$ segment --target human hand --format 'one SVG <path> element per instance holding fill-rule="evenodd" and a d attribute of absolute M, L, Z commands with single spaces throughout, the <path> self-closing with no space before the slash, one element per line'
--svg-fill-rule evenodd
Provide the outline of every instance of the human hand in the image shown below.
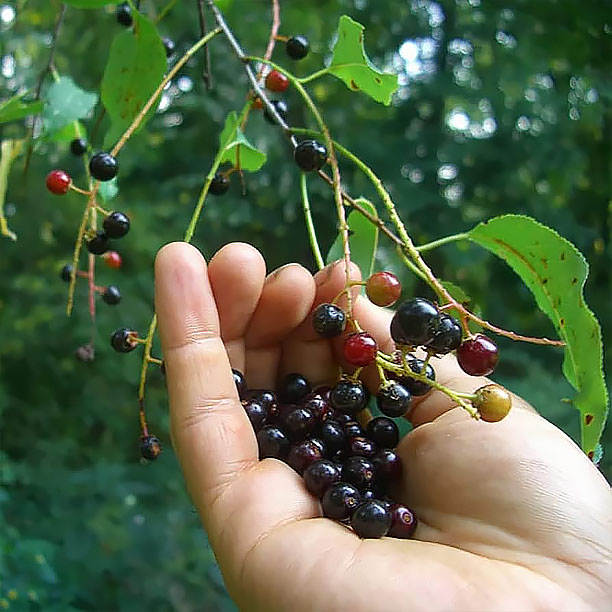
<path fill-rule="evenodd" d="M 250 387 L 274 388 L 277 378 L 288 372 L 301 372 L 315 384 L 331 382 L 337 374 L 338 346 L 315 335 L 308 316 L 315 304 L 332 299 L 344 287 L 345 275 L 341 262 L 315 275 L 294 263 L 266 277 L 265 262 L 254 248 L 240 243 L 225 246 L 211 260 L 208 268 L 196 248 L 178 243 L 163 247 L 156 260 L 156 304 L 170 399 L 172 436 L 190 494 L 200 514 L 231 595 L 242 610 L 282 611 L 511 610 L 609 610 L 612 599 L 610 487 L 594 466 L 568 437 L 533 411 L 524 401 L 515 398 L 513 410 L 502 422 L 492 424 L 473 420 L 440 392 L 429 392 L 409 414 L 416 427 L 397 446 L 405 467 L 399 500 L 414 509 L 420 522 L 413 540 L 361 540 L 345 526 L 321 517 L 319 502 L 308 493 L 299 474 L 275 458 L 259 462 L 256 438 L 238 398 L 230 367 L 244 371 Z M 384 351 L 390 349 L 389 312 L 357 297 L 354 312 L 362 327 L 370 332 Z M 464 375 L 451 355 L 434 362 L 438 381 L 458 391 L 473 391 L 486 380 Z"/>

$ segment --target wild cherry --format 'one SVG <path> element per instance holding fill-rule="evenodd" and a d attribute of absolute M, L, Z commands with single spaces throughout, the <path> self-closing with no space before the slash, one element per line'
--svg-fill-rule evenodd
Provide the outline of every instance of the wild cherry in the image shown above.
<path fill-rule="evenodd" d="M 114 156 L 106 152 L 99 152 L 92 156 L 89 163 L 89 169 L 93 178 L 104 182 L 112 180 L 117 175 L 119 168 L 118 162 Z"/>
<path fill-rule="evenodd" d="M 115 12 L 115 16 L 118 23 L 126 27 L 130 27 L 133 23 L 133 19 L 130 5 L 126 2 L 125 2 L 118 5 Z"/>
<path fill-rule="evenodd" d="M 398 278 L 393 274 L 389 272 L 377 272 L 369 277 L 366 283 L 366 294 L 370 301 L 379 306 L 385 307 L 393 305 L 399 298 L 401 294 L 401 284 Z"/>
<path fill-rule="evenodd" d="M 443 313 L 439 317 L 437 330 L 432 340 L 427 345 L 427 349 L 432 352 L 439 355 L 446 354 L 454 350 L 458 349 L 461 344 L 462 338 L 462 329 L 460 323 L 450 316 Z"/>
<path fill-rule="evenodd" d="M 240 398 L 244 398 L 247 390 L 247 385 L 246 380 L 242 372 L 236 369 L 232 369 L 233 378 Z"/>
<path fill-rule="evenodd" d="M 107 286 L 102 294 L 102 298 L 105 303 L 111 305 L 118 305 L 121 299 L 121 294 L 119 289 L 115 286 Z"/>
<path fill-rule="evenodd" d="M 399 480 L 402 474 L 402 463 L 400 457 L 391 449 L 380 449 L 372 458 L 372 463 L 374 464 L 376 475 L 376 480 L 382 485 Z"/>
<path fill-rule="evenodd" d="M 388 535 L 395 538 L 407 539 L 412 537 L 418 525 L 418 521 L 413 511 L 407 507 L 401 504 L 393 504 L 390 511 L 391 513 L 391 524 Z"/>
<path fill-rule="evenodd" d="M 395 422 L 390 418 L 382 416 L 373 419 L 366 425 L 366 435 L 378 446 L 382 448 L 395 448 L 399 441 L 399 429 Z"/>
<path fill-rule="evenodd" d="M 475 393 L 476 398 L 471 402 L 478 411 L 482 420 L 489 422 L 496 422 L 501 420 L 506 417 L 510 410 L 512 405 L 512 399 L 510 393 L 498 385 L 493 384 L 489 384 L 478 389 Z"/>
<path fill-rule="evenodd" d="M 278 115 L 286 122 L 288 110 L 288 104 L 283 100 L 272 100 L 271 104 L 275 109 Z M 274 117 L 266 107 L 263 114 L 265 119 L 270 123 L 274 125 L 277 123 Z"/>
<path fill-rule="evenodd" d="M 127 328 L 121 328 L 116 330 L 111 334 L 111 338 L 110 340 L 112 348 L 119 353 L 128 353 L 135 349 L 137 345 L 135 339 L 138 335 L 136 332 Z"/>
<path fill-rule="evenodd" d="M 390 513 L 385 506 L 376 500 L 369 500 L 360 504 L 351 517 L 351 526 L 360 538 L 380 538 L 384 536 L 388 533 L 391 523 L 391 517 Z"/>
<path fill-rule="evenodd" d="M 289 404 L 297 404 L 311 392 L 311 386 L 309 381 L 302 375 L 295 373 L 291 373 L 286 375 L 279 386 L 278 393 L 281 402 Z"/>
<path fill-rule="evenodd" d="M 294 159 L 299 168 L 306 172 L 317 171 L 323 167 L 327 160 L 327 148 L 322 144 L 314 140 L 305 140 L 298 144 L 294 151 Z"/>
<path fill-rule="evenodd" d="M 376 445 L 370 440 L 363 436 L 350 437 L 348 444 L 348 451 L 351 456 L 360 456 L 370 458 L 374 456 L 376 452 Z"/>
<path fill-rule="evenodd" d="M 423 298 L 416 298 L 402 303 L 397 310 L 396 314 L 399 327 L 407 343 L 415 346 L 427 344 L 433 340 L 438 326 L 439 312 L 436 306 L 429 301 Z"/>
<path fill-rule="evenodd" d="M 156 460 L 162 452 L 162 447 L 159 439 L 155 436 L 152 435 L 142 436 L 140 442 L 140 451 L 141 455 L 144 459 L 151 460 Z"/>
<path fill-rule="evenodd" d="M 457 350 L 457 361 L 461 368 L 467 373 L 473 376 L 487 376 L 493 372 L 497 364 L 499 357 L 498 347 L 491 339 L 482 334 L 477 334 L 473 337 L 465 340 Z"/>
<path fill-rule="evenodd" d="M 306 487 L 310 492 L 318 498 L 322 498 L 325 492 L 329 486 L 340 480 L 341 472 L 340 468 L 335 464 L 328 460 L 324 459 L 315 462 L 308 466 L 304 472 L 303 476 Z"/>
<path fill-rule="evenodd" d="M 336 420 L 329 420 L 320 424 L 318 428 L 318 435 L 325 445 L 329 453 L 332 454 L 340 450 L 344 447 L 346 438 L 343 427 Z"/>
<path fill-rule="evenodd" d="M 108 251 L 102 255 L 102 259 L 107 266 L 112 269 L 117 269 L 121 268 L 122 264 L 122 257 L 118 252 L 114 251 Z"/>
<path fill-rule="evenodd" d="M 82 138 L 77 138 L 72 140 L 70 144 L 70 150 L 73 155 L 77 157 L 81 157 L 83 155 L 87 152 L 87 141 Z"/>
<path fill-rule="evenodd" d="M 228 191 L 230 184 L 230 180 L 228 176 L 222 173 L 217 172 L 214 176 L 209 188 L 209 192 L 213 195 L 219 196 L 224 194 Z"/>
<path fill-rule="evenodd" d="M 70 187 L 72 180 L 70 176 L 67 172 L 58 169 L 49 172 L 46 178 L 46 185 L 48 190 L 55 195 L 62 195 L 66 194 Z"/>
<path fill-rule="evenodd" d="M 61 279 L 65 282 L 70 282 L 73 269 L 73 266 L 70 264 L 66 264 L 62 269 L 60 273 L 60 275 Z"/>
<path fill-rule="evenodd" d="M 345 520 L 349 518 L 360 503 L 361 497 L 359 492 L 356 487 L 346 482 L 336 482 L 327 488 L 323 496 L 322 503 L 323 514 L 327 517 L 337 520 Z"/>
<path fill-rule="evenodd" d="M 270 458 L 284 459 L 286 457 L 290 447 L 290 442 L 282 430 L 276 426 L 266 425 L 257 433 L 257 438 L 259 449 L 259 459 Z"/>
<path fill-rule="evenodd" d="M 368 458 L 361 456 L 349 456 L 344 462 L 342 466 L 342 480 L 353 485 L 361 491 L 372 487 L 375 481 L 376 476 L 374 463 Z"/>
<path fill-rule="evenodd" d="M 125 236 L 129 232 L 130 226 L 130 220 L 122 211 L 113 211 L 103 219 L 103 228 L 108 238 L 115 239 L 119 239 Z"/>
<path fill-rule="evenodd" d="M 287 459 L 287 463 L 301 475 L 307 467 L 316 461 L 323 459 L 323 453 L 318 444 L 317 444 L 311 440 L 304 440 L 290 448 Z"/>
<path fill-rule="evenodd" d="M 107 234 L 103 231 L 97 231 L 94 237 L 89 240 L 86 245 L 88 251 L 95 255 L 101 255 L 105 253 L 108 249 L 109 244 Z"/>
<path fill-rule="evenodd" d="M 330 395 L 330 401 L 333 408 L 340 412 L 353 416 L 365 408 L 368 400 L 368 394 L 365 388 L 361 382 L 357 380 L 341 379 L 333 388 Z"/>
<path fill-rule="evenodd" d="M 267 74 L 265 81 L 265 85 L 268 90 L 279 93 L 284 92 L 288 88 L 289 84 L 289 79 L 285 75 L 280 72 L 276 70 L 272 70 Z"/>
<path fill-rule="evenodd" d="M 351 364 L 360 367 L 364 367 L 374 362 L 377 354 L 377 345 L 375 340 L 368 332 L 359 332 L 346 337 L 343 347 L 343 354 L 346 361 Z"/>
<path fill-rule="evenodd" d="M 288 39 L 286 43 L 286 52 L 289 58 L 295 60 L 299 60 L 305 58 L 309 51 L 309 45 L 308 41 L 306 37 L 300 35 L 296 35 Z"/>
<path fill-rule="evenodd" d="M 163 36 L 162 41 L 166 54 L 168 58 L 172 56 L 174 54 L 175 48 L 175 44 L 173 40 L 168 37 L 164 37 Z"/>
<path fill-rule="evenodd" d="M 291 441 L 300 441 L 304 439 L 313 432 L 316 426 L 317 422 L 315 417 L 311 411 L 302 407 L 296 406 L 290 410 L 282 413 L 280 418 L 284 431 Z"/>
<path fill-rule="evenodd" d="M 397 380 L 414 396 L 423 396 L 431 390 L 431 386 L 425 382 L 411 377 L 409 375 L 397 377 Z M 409 358 L 408 363 L 410 370 L 416 374 L 425 374 L 425 377 L 430 380 L 435 381 L 435 371 L 432 365 L 428 363 L 426 367 L 423 360 L 416 358 Z"/>
<path fill-rule="evenodd" d="M 334 304 L 328 303 L 322 303 L 316 307 L 312 314 L 312 320 L 314 329 L 316 333 L 325 338 L 332 338 L 342 333 L 346 326 L 346 316 L 343 310 Z"/>
<path fill-rule="evenodd" d="M 264 406 L 260 403 L 252 399 L 243 403 L 244 410 L 248 417 L 255 432 L 258 432 L 263 426 L 267 417 L 267 413 Z"/>
<path fill-rule="evenodd" d="M 412 397 L 410 392 L 401 384 L 395 380 L 391 380 L 380 389 L 376 397 L 379 410 L 386 416 L 395 418 L 403 416 L 410 409 Z"/>

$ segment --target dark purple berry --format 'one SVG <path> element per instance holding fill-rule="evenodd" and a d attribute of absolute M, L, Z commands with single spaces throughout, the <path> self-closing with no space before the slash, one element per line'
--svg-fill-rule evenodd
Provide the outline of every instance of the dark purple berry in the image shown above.
<path fill-rule="evenodd" d="M 397 320 L 402 334 L 406 342 L 414 346 L 424 345 L 432 341 L 437 330 L 439 316 L 439 312 L 436 306 L 428 300 L 421 298 L 415 298 L 401 304 L 396 313 Z"/>
<path fill-rule="evenodd" d="M 164 37 L 163 36 L 162 41 L 166 54 L 168 58 L 172 56 L 174 54 L 175 48 L 175 44 L 173 40 L 168 37 Z"/>
<path fill-rule="evenodd" d="M 408 390 L 397 381 L 392 380 L 380 389 L 376 397 L 379 410 L 386 416 L 395 418 L 403 416 L 410 408 L 412 396 Z"/>
<path fill-rule="evenodd" d="M 299 35 L 295 35 L 287 40 L 286 45 L 286 53 L 290 59 L 297 60 L 303 59 L 309 53 L 309 43 L 306 37 Z"/>
<path fill-rule="evenodd" d="M 337 421 L 329 420 L 319 424 L 318 435 L 325 445 L 328 453 L 332 455 L 343 448 L 345 443 L 345 434 L 341 425 Z"/>
<path fill-rule="evenodd" d="M 103 229 L 109 239 L 119 239 L 125 236 L 129 232 L 130 226 L 129 218 L 122 211 L 113 211 L 103 220 Z"/>
<path fill-rule="evenodd" d="M 346 482 L 337 482 L 330 485 L 323 496 L 322 503 L 323 513 L 326 517 L 341 521 L 349 518 L 360 503 L 360 493 L 354 486 Z"/>
<path fill-rule="evenodd" d="M 80 157 L 86 153 L 87 149 L 87 143 L 85 139 L 81 138 L 77 138 L 72 140 L 70 144 L 70 150 L 73 155 L 77 157 Z"/>
<path fill-rule="evenodd" d="M 311 410 L 296 406 L 292 409 L 281 413 L 280 418 L 283 429 L 291 441 L 296 442 L 303 440 L 314 431 L 317 421 Z"/>
<path fill-rule="evenodd" d="M 327 150 L 325 146 L 314 140 L 305 140 L 298 144 L 294 151 L 294 160 L 300 169 L 306 172 L 317 171 L 321 169 L 327 160 Z"/>
<path fill-rule="evenodd" d="M 391 508 L 391 525 L 388 534 L 390 537 L 408 539 L 412 537 L 417 527 L 418 523 L 417 518 L 412 510 L 405 506 L 400 504 L 394 504 Z"/>
<path fill-rule="evenodd" d="M 372 501 L 366 501 L 359 505 L 351 517 L 351 526 L 360 538 L 380 538 L 384 536 L 388 533 L 391 523 L 391 517 L 390 513 L 383 504 L 378 501 L 370 500 Z"/>
<path fill-rule="evenodd" d="M 99 152 L 92 156 L 89 163 L 89 169 L 93 178 L 104 182 L 112 180 L 117 175 L 119 168 L 118 162 L 115 157 L 108 153 L 104 152 Z"/>
<path fill-rule="evenodd" d="M 409 344 L 409 342 L 400 326 L 400 325 L 397 313 L 395 313 L 392 319 L 390 326 L 390 334 L 392 338 L 395 343 L 400 345 L 405 344 Z"/>
<path fill-rule="evenodd" d="M 497 364 L 499 357 L 498 347 L 491 339 L 482 334 L 476 334 L 474 337 L 467 339 L 462 343 L 457 352 L 457 362 L 464 371 L 470 375 L 475 376 L 487 376 L 493 372 Z"/>
<path fill-rule="evenodd" d="M 260 403 L 265 407 L 269 420 L 275 420 L 279 415 L 279 409 L 276 396 L 274 392 L 264 389 L 254 389 L 249 392 L 249 398 Z"/>
<path fill-rule="evenodd" d="M 432 341 L 427 344 L 427 349 L 436 354 L 443 355 L 459 348 L 462 341 L 462 329 L 460 324 L 451 316 L 442 313 L 439 317 L 438 328 Z"/>
<path fill-rule="evenodd" d="M 385 417 L 376 417 L 369 422 L 366 427 L 366 436 L 372 440 L 379 448 L 395 448 L 399 441 L 399 430 L 396 424 L 392 419 Z"/>
<path fill-rule="evenodd" d="M 323 453 L 318 444 L 317 444 L 311 440 L 305 440 L 295 445 L 290 448 L 287 460 L 287 463 L 300 474 L 310 465 L 316 461 L 323 459 Z"/>
<path fill-rule="evenodd" d="M 330 395 L 330 401 L 333 408 L 341 412 L 354 416 L 366 407 L 368 399 L 368 395 L 364 386 L 359 380 L 341 379 L 333 388 Z"/>
<path fill-rule="evenodd" d="M 286 457 L 290 447 L 290 442 L 282 430 L 276 426 L 268 425 L 262 428 L 257 434 L 257 438 L 259 449 L 259 459 L 270 458 L 284 459 Z"/>
<path fill-rule="evenodd" d="M 347 439 L 348 440 L 355 437 L 363 437 L 365 432 L 361 426 L 357 421 L 350 421 L 344 425 L 344 433 Z"/>
<path fill-rule="evenodd" d="M 217 171 L 211 183 L 209 188 L 209 192 L 213 195 L 218 196 L 225 194 L 228 190 L 230 185 L 230 178 L 226 175 Z"/>
<path fill-rule="evenodd" d="M 329 486 L 340 480 L 341 472 L 340 468 L 334 463 L 328 460 L 323 459 L 313 463 L 305 470 L 303 475 L 306 487 L 314 495 L 318 498 L 322 498 L 325 492 Z"/>
<path fill-rule="evenodd" d="M 105 303 L 109 305 L 117 305 L 121 300 L 121 294 L 119 289 L 115 286 L 107 286 L 102 295 L 102 298 Z"/>
<path fill-rule="evenodd" d="M 128 27 L 132 26 L 133 22 L 133 19 L 130 5 L 126 2 L 125 2 L 118 5 L 115 11 L 115 16 L 118 23 L 123 26 Z"/>
<path fill-rule="evenodd" d="M 107 235 L 104 231 L 97 231 L 95 236 L 88 241 L 86 245 L 87 250 L 91 253 L 95 255 L 102 255 L 107 251 L 109 247 L 109 243 Z"/>
<path fill-rule="evenodd" d="M 343 427 L 351 423 L 355 423 L 356 422 L 353 416 L 349 414 L 340 412 L 339 412 L 335 414 L 334 419 L 335 420 Z"/>
<path fill-rule="evenodd" d="M 130 352 L 136 348 L 137 344 L 134 339 L 137 337 L 137 333 L 129 328 L 122 328 L 114 331 L 111 335 L 111 345 L 115 351 L 122 353 L 126 353 Z"/>
<path fill-rule="evenodd" d="M 288 108 L 286 101 L 282 100 L 272 100 L 271 104 L 274 108 L 281 119 L 286 122 L 287 118 Z M 276 125 L 276 121 L 274 117 L 266 107 L 263 114 L 265 119 L 271 124 Z"/>
<path fill-rule="evenodd" d="M 303 400 L 302 406 L 312 412 L 316 419 L 322 421 L 326 420 L 328 413 L 332 410 L 331 405 L 328 399 L 316 393 L 312 393 Z"/>
<path fill-rule="evenodd" d="M 236 369 L 232 369 L 233 378 L 237 388 L 238 394 L 241 399 L 244 399 L 247 389 L 247 385 L 246 380 L 244 376 L 240 371 Z"/>
<path fill-rule="evenodd" d="M 398 381 L 414 396 L 420 396 L 424 395 L 430 391 L 431 386 L 426 383 L 407 376 L 402 376 Z M 407 362 L 411 370 L 417 374 L 422 374 L 424 367 L 424 361 L 415 357 Z M 435 381 L 436 377 L 434 368 L 429 364 L 426 365 L 424 375 L 430 380 Z"/>
<path fill-rule="evenodd" d="M 258 432 L 263 426 L 267 417 L 267 413 L 264 406 L 260 403 L 253 400 L 249 400 L 244 403 L 244 409 L 248 417 L 255 432 Z"/>
<path fill-rule="evenodd" d="M 73 269 L 73 266 L 70 264 L 66 264 L 62 269 L 60 273 L 60 275 L 61 279 L 65 282 L 70 282 Z"/>
<path fill-rule="evenodd" d="M 142 436 L 140 442 L 140 453 L 143 458 L 149 460 L 156 460 L 162 452 L 162 447 L 160 442 L 158 438 L 152 435 Z"/>
<path fill-rule="evenodd" d="M 286 375 L 279 386 L 278 393 L 280 401 L 284 403 L 293 404 L 297 404 L 307 396 L 311 391 L 311 386 L 308 380 L 300 374 L 292 373 Z"/>
<path fill-rule="evenodd" d="M 371 489 L 375 482 L 376 472 L 373 462 L 368 458 L 360 456 L 350 456 L 344 462 L 342 468 L 342 480 L 352 484 L 360 490 Z"/>
<path fill-rule="evenodd" d="M 376 479 L 381 485 L 385 485 L 389 483 L 394 482 L 400 479 L 402 475 L 402 463 L 400 458 L 392 449 L 381 449 L 371 458 L 374 465 L 376 474 Z"/>
<path fill-rule="evenodd" d="M 325 338 L 331 338 L 340 335 L 344 330 L 346 326 L 346 316 L 343 310 L 334 304 L 328 303 L 323 303 L 316 307 L 312 314 L 313 327 L 316 333 Z"/>
<path fill-rule="evenodd" d="M 376 453 L 376 447 L 372 441 L 364 437 L 358 436 L 360 437 L 354 437 L 349 440 L 347 450 L 350 455 L 355 456 L 360 456 L 370 458 Z"/>

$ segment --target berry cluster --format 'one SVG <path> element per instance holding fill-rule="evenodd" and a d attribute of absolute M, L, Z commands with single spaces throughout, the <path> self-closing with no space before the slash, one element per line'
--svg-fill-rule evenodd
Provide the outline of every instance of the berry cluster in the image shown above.
<path fill-rule="evenodd" d="M 394 421 L 384 416 L 371 419 L 364 429 L 354 417 L 364 409 L 370 396 L 360 381 L 344 378 L 332 387 L 319 387 L 312 390 L 309 382 L 300 374 L 289 374 L 282 381 L 276 392 L 263 389 L 248 389 L 243 375 L 234 369 L 234 379 L 245 411 L 257 436 L 260 459 L 275 458 L 285 462 L 303 477 L 306 489 L 321 501 L 323 515 L 348 525 L 362 538 L 378 538 L 387 535 L 399 538 L 410 538 L 418 525 L 412 509 L 394 502 L 389 495 L 391 487 L 402 478 L 402 461 L 394 450 L 399 441 L 399 430 Z"/>

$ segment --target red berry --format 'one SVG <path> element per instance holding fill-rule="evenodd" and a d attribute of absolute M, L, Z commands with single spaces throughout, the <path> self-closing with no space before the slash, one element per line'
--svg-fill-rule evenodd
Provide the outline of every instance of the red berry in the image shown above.
<path fill-rule="evenodd" d="M 371 302 L 379 306 L 390 306 L 396 302 L 399 298 L 401 293 L 401 284 L 398 278 L 393 274 L 389 272 L 377 272 L 369 277 L 366 284 L 366 293 Z"/>
<path fill-rule="evenodd" d="M 388 533 L 389 537 L 407 539 L 412 537 L 418 525 L 418 521 L 412 510 L 405 506 L 400 504 L 394 504 L 391 509 L 391 526 Z"/>
<path fill-rule="evenodd" d="M 360 332 L 348 336 L 345 341 L 343 350 L 345 360 L 352 365 L 363 367 L 369 365 L 375 360 L 377 353 L 377 345 L 375 340 L 371 335 L 366 332 Z"/>
<path fill-rule="evenodd" d="M 122 265 L 122 259 L 119 253 L 115 251 L 108 251 L 103 254 L 102 258 L 106 265 L 110 268 L 115 269 L 119 269 Z"/>
<path fill-rule="evenodd" d="M 253 99 L 252 103 L 252 107 L 256 109 L 262 109 L 264 106 L 264 104 L 261 98 L 257 97 Z"/>
<path fill-rule="evenodd" d="M 457 351 L 457 360 L 461 368 L 467 373 L 473 376 L 487 376 L 493 372 L 497 364 L 499 358 L 498 347 L 491 339 L 482 334 L 478 334 L 473 337 L 464 341 Z"/>
<path fill-rule="evenodd" d="M 46 186 L 50 192 L 56 195 L 62 195 L 66 194 L 71 184 L 72 180 L 69 174 L 62 170 L 53 170 L 46 176 Z"/>
<path fill-rule="evenodd" d="M 266 77 L 265 84 L 267 89 L 274 92 L 283 92 L 288 88 L 289 84 L 289 79 L 283 74 L 276 70 L 272 70 Z"/>

